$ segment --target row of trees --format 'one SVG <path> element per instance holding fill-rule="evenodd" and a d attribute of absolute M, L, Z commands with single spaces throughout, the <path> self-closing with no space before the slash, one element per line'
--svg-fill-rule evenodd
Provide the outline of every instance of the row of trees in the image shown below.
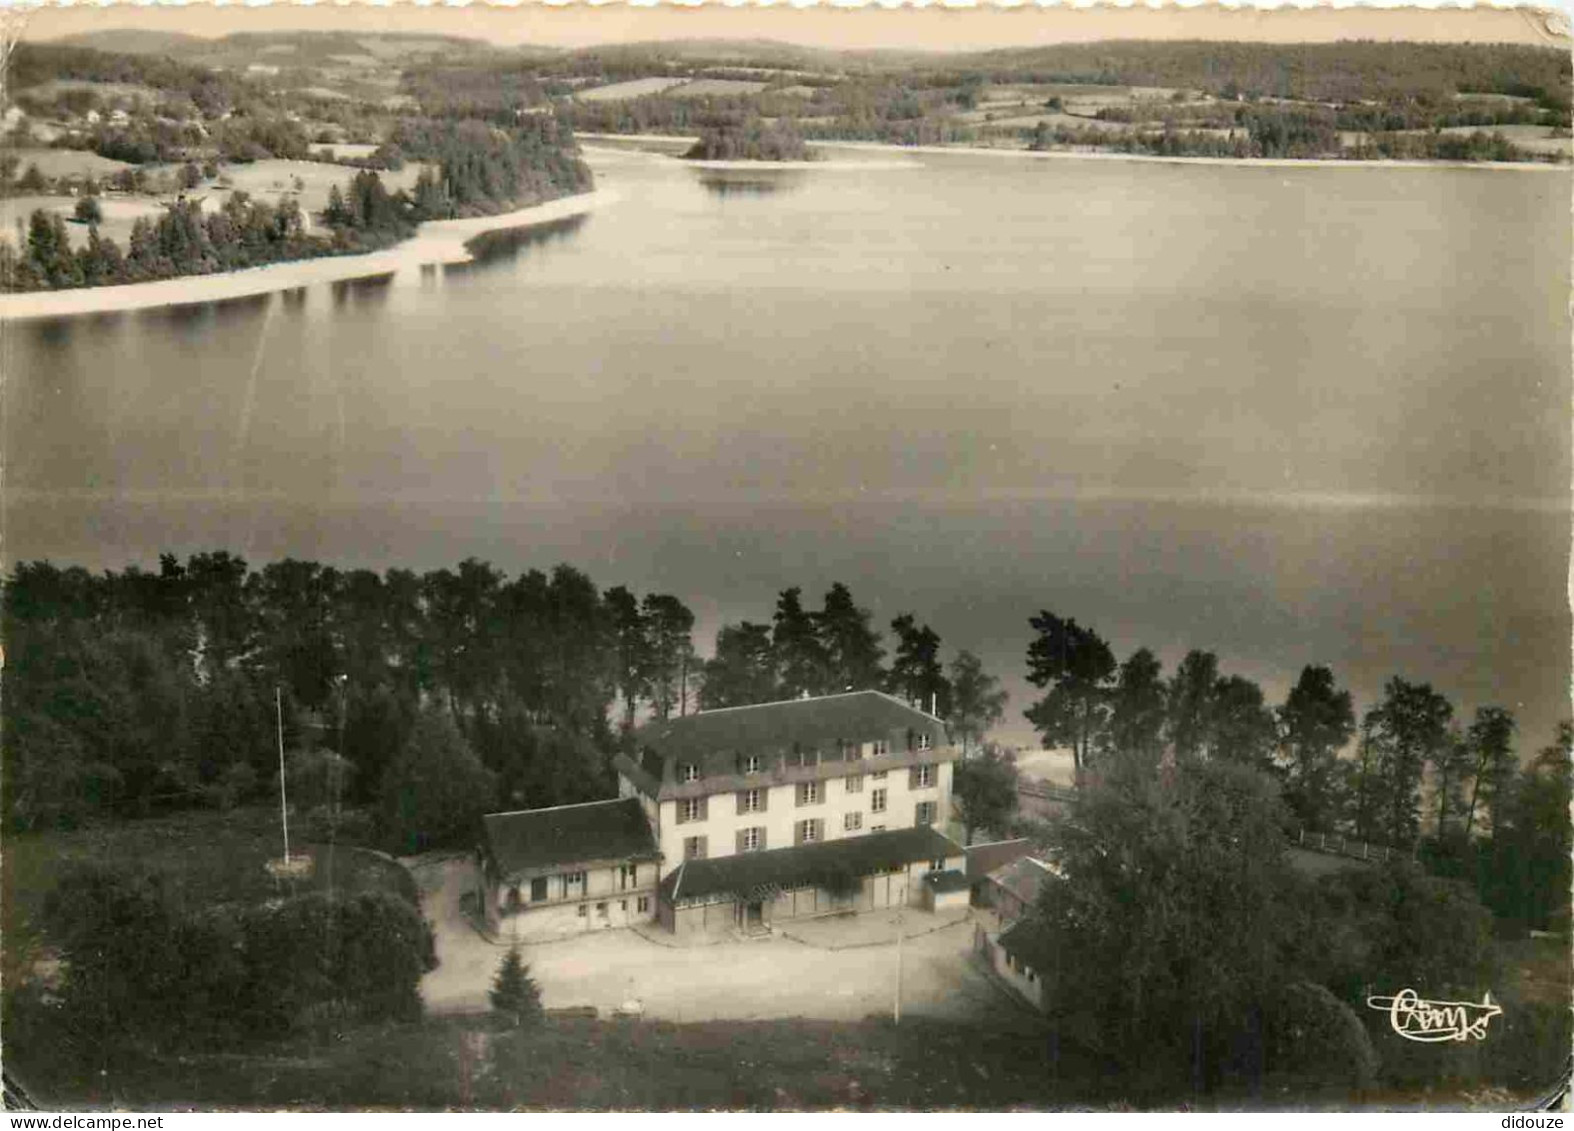
<path fill-rule="evenodd" d="M 617 744 L 608 716 L 619 692 L 658 710 L 671 710 L 674 677 L 691 654 L 692 614 L 668 594 L 637 601 L 624 590 L 602 591 L 568 565 L 509 578 L 477 560 L 429 573 L 346 571 L 290 559 L 255 569 L 224 552 L 162 559 L 158 570 L 97 574 L 40 563 L 19 563 L 6 582 L 5 802 L 8 819 L 27 825 L 100 813 L 130 813 L 161 804 L 234 803 L 275 780 L 277 707 L 281 708 L 287 745 L 296 751 L 331 750 L 349 763 L 339 778 L 349 804 L 380 806 L 391 839 L 436 840 L 457 831 L 442 818 L 400 816 L 423 795 L 411 783 L 440 763 L 439 784 L 452 783 L 476 804 L 547 805 L 601 798 L 611 785 L 605 756 Z"/>
<path fill-rule="evenodd" d="M 16 292 L 122 284 L 233 270 L 357 249 L 356 245 L 307 234 L 300 207 L 289 197 L 274 206 L 237 191 L 218 210 L 205 214 L 196 200 L 178 200 L 154 220 L 143 216 L 135 222 L 125 251 L 114 240 L 101 236 L 90 210 L 78 209 L 89 225 L 87 242 L 74 249 L 66 221 L 59 214 L 36 209 L 29 218 L 25 246 L 20 253 L 8 243 L 0 243 L 0 290 Z"/>
<path fill-rule="evenodd" d="M 371 809 L 385 842 L 403 849 L 463 839 L 474 813 L 498 804 L 520 807 L 570 803 L 604 797 L 612 785 L 607 757 L 641 717 L 875 687 L 937 710 L 969 746 L 1003 716 L 1005 693 L 971 653 L 943 665 L 939 635 L 907 613 L 892 620 L 896 642 L 888 665 L 881 635 L 844 585 L 833 584 L 818 609 L 807 609 L 797 587 L 781 592 L 771 625 L 731 624 L 719 630 L 714 657 L 700 662 L 692 639 L 694 615 L 676 595 L 598 587 L 569 565 L 508 578 L 479 560 L 428 573 L 347 571 L 289 559 L 253 570 L 241 558 L 220 552 L 161 558 L 159 569 L 101 573 L 21 562 L 6 581 L 4 617 L 8 664 L 4 738 L 6 816 L 23 826 L 179 804 L 233 805 L 273 787 L 276 780 L 275 728 L 284 727 L 292 798 L 304 810 Z"/>
<path fill-rule="evenodd" d="M 1563 907 L 1558 876 L 1567 887 L 1566 814 L 1556 812 L 1556 797 L 1566 796 L 1568 755 L 1574 729 L 1564 723 L 1553 743 L 1522 768 L 1515 746 L 1516 723 L 1510 710 L 1481 705 L 1467 724 L 1456 720 L 1453 705 L 1431 686 L 1395 677 L 1386 682 L 1382 698 L 1358 719 L 1352 697 L 1325 666 L 1306 666 L 1280 706 L 1270 706 L 1255 681 L 1222 672 L 1213 652 L 1189 651 L 1168 679 L 1153 652 L 1142 647 L 1120 662 L 1097 631 L 1044 610 L 1030 622 L 1036 634 L 1028 653 L 1028 679 L 1046 693 L 1024 712 L 1049 746 L 1070 748 L 1080 775 L 1107 766 L 1145 765 L 1154 777 L 1163 765 L 1230 764 L 1261 774 L 1281 792 L 1290 829 L 1345 834 L 1419 853 L 1438 871 L 1473 880 L 1488 906 L 1512 919 L 1545 923 Z M 1423 813 L 1423 783 L 1429 786 L 1428 812 Z"/>
<path fill-rule="evenodd" d="M 848 588 L 838 581 L 829 588 L 816 611 L 804 607 L 801 587 L 792 587 L 779 593 L 771 624 L 744 621 L 725 625 L 718 631 L 714 656 L 703 665 L 699 703 L 708 709 L 859 690 L 883 689 L 946 718 L 964 746 L 981 741 L 986 730 L 1003 717 L 1006 695 L 972 652 L 959 651 L 947 669 L 940 660 L 941 637 L 906 612 L 890 622 L 897 643 L 887 668 L 882 634 L 873 627 L 870 611 L 857 605 Z"/>
<path fill-rule="evenodd" d="M 1376 133 L 1359 137 L 1346 147 L 1338 129 L 1326 117 L 1295 111 L 1275 111 L 1254 116 L 1244 127 L 1233 127 L 1225 131 L 1167 126 L 1161 130 L 1142 129 L 1114 130 L 1090 125 L 1040 122 L 1030 129 L 1012 131 L 1035 151 L 1045 151 L 1061 146 L 1160 156 L 1213 157 L 1235 159 L 1270 158 L 1308 159 L 1323 158 L 1362 160 L 1376 159 L 1517 162 L 1558 161 L 1557 152 L 1539 152 L 1516 145 L 1501 133 L 1476 130 L 1468 134 L 1420 133 Z"/>

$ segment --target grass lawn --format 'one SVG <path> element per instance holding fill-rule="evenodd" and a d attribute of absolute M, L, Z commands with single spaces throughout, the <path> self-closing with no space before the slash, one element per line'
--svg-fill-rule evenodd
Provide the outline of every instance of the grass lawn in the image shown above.
<path fill-rule="evenodd" d="M 292 855 L 310 854 L 316 859 L 311 875 L 298 880 L 277 880 L 266 871 L 265 863 L 283 855 L 278 810 L 254 807 L 226 813 L 204 810 L 97 825 L 70 832 L 7 833 L 0 859 L 0 941 L 7 975 L 19 973 L 40 941 L 37 922 L 48 893 L 73 864 L 84 862 L 142 864 L 164 874 L 176 899 L 189 907 L 208 907 L 229 903 L 255 903 L 299 890 L 330 889 L 346 892 L 388 889 L 416 902 L 415 882 L 401 865 L 362 848 L 303 844 L 292 840 Z"/>

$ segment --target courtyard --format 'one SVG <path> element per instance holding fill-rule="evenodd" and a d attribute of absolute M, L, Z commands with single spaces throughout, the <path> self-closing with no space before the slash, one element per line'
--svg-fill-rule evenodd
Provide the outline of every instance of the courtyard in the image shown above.
<path fill-rule="evenodd" d="M 521 947 L 547 1009 L 593 1007 L 605 1015 L 636 1001 L 644 1017 L 676 1022 L 794 1018 L 847 1021 L 892 1012 L 897 977 L 896 913 L 880 913 L 792 922 L 768 938 L 680 943 L 653 924 L 637 930 L 608 930 Z M 970 1021 L 1019 1008 L 974 960 L 972 920 L 967 912 L 937 914 L 910 908 L 901 913 L 903 1015 Z M 465 857 L 409 862 L 421 891 L 423 911 L 433 925 L 439 966 L 424 977 L 420 990 L 432 1014 L 479 1013 L 489 1008 L 487 993 L 506 948 L 483 937 L 461 910 L 460 896 L 474 889 L 474 863 Z"/>

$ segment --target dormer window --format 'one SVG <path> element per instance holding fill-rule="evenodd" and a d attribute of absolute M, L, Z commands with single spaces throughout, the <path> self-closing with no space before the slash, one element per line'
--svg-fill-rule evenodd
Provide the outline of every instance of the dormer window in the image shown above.
<path fill-rule="evenodd" d="M 742 760 L 742 771 L 746 774 L 752 774 L 759 773 L 761 768 L 761 759 L 759 755 L 747 755 Z"/>
<path fill-rule="evenodd" d="M 932 743 L 932 738 L 930 734 L 926 732 L 921 732 L 917 738 L 917 749 L 920 751 L 926 751 L 931 749 Z"/>
<path fill-rule="evenodd" d="M 889 754 L 889 741 L 884 739 L 876 739 L 871 744 L 871 757 L 878 757 Z"/>
<path fill-rule="evenodd" d="M 685 784 L 694 782 L 699 780 L 700 775 L 698 765 L 691 763 L 680 764 L 678 776 L 680 782 Z"/>

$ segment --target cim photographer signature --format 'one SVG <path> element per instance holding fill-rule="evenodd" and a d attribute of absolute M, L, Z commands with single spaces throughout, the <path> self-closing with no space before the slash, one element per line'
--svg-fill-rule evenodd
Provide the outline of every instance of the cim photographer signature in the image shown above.
<path fill-rule="evenodd" d="M 1392 996 L 1369 996 L 1366 1003 L 1371 1008 L 1388 1012 L 1391 1028 L 1400 1036 L 1410 1040 L 1429 1043 L 1451 1041 L 1480 1040 L 1486 1038 L 1489 1021 L 1502 1014 L 1502 1007 L 1494 1002 L 1489 991 L 1485 993 L 1482 1002 L 1432 1001 L 1420 998 L 1414 990 L 1407 988 Z"/>

